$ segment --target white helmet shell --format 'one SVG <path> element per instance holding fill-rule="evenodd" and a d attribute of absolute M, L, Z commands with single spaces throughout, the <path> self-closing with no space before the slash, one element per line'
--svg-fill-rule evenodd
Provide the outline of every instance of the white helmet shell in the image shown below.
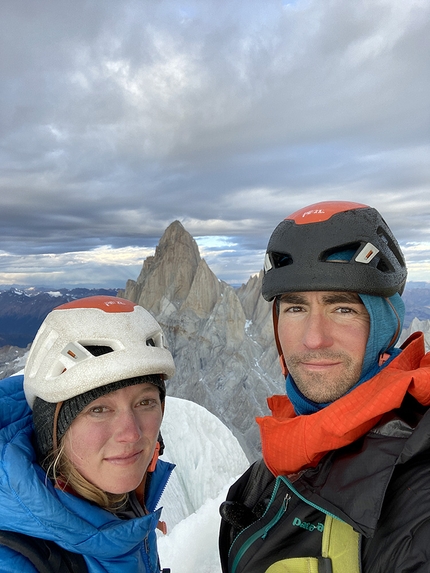
<path fill-rule="evenodd" d="M 66 400 L 90 390 L 124 379 L 153 374 L 162 374 L 166 380 L 174 375 L 175 368 L 171 352 L 165 347 L 163 333 L 157 321 L 142 307 L 130 301 L 116 297 L 104 296 L 95 296 L 77 300 L 55 308 L 44 320 L 32 344 L 24 372 L 24 390 L 27 402 L 32 409 L 36 396 L 47 402 L 56 403 Z M 85 348 L 91 346 L 103 346 L 111 348 L 110 352 L 97 357 Z"/>

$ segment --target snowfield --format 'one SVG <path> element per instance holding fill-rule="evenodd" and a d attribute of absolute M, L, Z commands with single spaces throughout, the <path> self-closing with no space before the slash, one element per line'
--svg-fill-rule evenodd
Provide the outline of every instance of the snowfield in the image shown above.
<path fill-rule="evenodd" d="M 176 466 L 159 505 L 163 507 L 162 518 L 167 523 L 168 531 L 166 537 L 160 533 L 158 540 L 160 559 L 162 567 L 171 569 L 171 573 L 221 573 L 218 552 L 218 534 L 220 522 L 219 506 L 225 498 L 229 485 L 248 468 L 249 463 L 237 440 L 226 426 L 217 418 L 201 406 L 189 401 L 167 396 L 165 413 L 161 429 L 166 448 L 162 459 L 174 462 Z"/>

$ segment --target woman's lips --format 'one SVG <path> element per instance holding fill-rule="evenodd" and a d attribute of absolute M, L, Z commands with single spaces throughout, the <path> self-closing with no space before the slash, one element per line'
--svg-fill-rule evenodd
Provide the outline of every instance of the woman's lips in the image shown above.
<path fill-rule="evenodd" d="M 106 461 L 115 465 L 130 465 L 136 462 L 140 456 L 143 450 L 139 450 L 139 451 L 132 453 L 115 456 L 104 457 L 105 461 Z"/>

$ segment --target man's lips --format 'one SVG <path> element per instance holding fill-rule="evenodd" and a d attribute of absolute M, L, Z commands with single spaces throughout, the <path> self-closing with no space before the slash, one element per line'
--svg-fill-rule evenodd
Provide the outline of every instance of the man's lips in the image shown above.
<path fill-rule="evenodd" d="M 340 361 L 332 362 L 310 361 L 306 362 L 301 362 L 300 364 L 304 367 L 309 369 L 318 370 L 323 370 L 338 366 L 342 364 Z"/>

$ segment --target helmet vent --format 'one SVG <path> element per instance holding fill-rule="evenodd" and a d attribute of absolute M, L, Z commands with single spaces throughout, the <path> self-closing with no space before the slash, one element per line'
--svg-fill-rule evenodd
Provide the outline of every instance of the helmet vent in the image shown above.
<path fill-rule="evenodd" d="M 149 346 L 155 347 L 156 346 L 155 342 L 153 338 L 148 338 L 146 341 L 146 345 Z"/>
<path fill-rule="evenodd" d="M 272 264 L 274 268 L 280 268 L 293 264 L 293 259 L 291 255 L 287 253 L 280 253 L 275 252 L 271 253 Z"/>
<path fill-rule="evenodd" d="M 377 269 L 382 272 L 384 273 L 391 272 L 393 269 L 389 267 L 385 260 L 381 258 L 380 258 L 377 265 Z"/>
<path fill-rule="evenodd" d="M 109 347 L 110 346 L 98 345 L 85 345 L 84 348 L 94 356 L 97 357 L 108 353 L 113 352 L 113 348 Z"/>
<path fill-rule="evenodd" d="M 385 231 L 382 227 L 378 227 L 377 233 L 382 240 L 387 244 L 389 249 L 393 253 L 402 268 L 405 264 L 404 261 L 403 256 L 396 244 L 392 239 Z M 395 270 L 393 269 L 386 269 L 389 270 Z"/>
<path fill-rule="evenodd" d="M 351 243 L 340 246 L 338 246 L 335 248 L 328 249 L 321 254 L 321 260 L 324 262 L 328 261 L 331 263 L 349 263 L 353 258 L 358 249 L 361 249 L 361 242 Z"/>

